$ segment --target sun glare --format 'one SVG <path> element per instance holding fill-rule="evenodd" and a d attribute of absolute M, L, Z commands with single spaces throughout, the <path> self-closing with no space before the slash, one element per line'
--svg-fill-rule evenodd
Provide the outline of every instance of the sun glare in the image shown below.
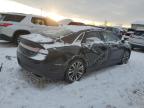
<path fill-rule="evenodd" d="M 90 20 L 88 20 L 81 18 L 70 17 L 70 18 L 69 17 L 65 17 L 61 15 L 58 14 L 56 10 L 57 9 L 52 9 L 52 11 L 47 12 L 41 9 L 33 8 L 29 6 L 23 4 L 10 0 L 0 0 L 0 12 L 15 12 L 22 13 L 33 14 L 38 15 L 47 16 L 57 21 L 59 21 L 63 19 L 68 19 L 66 18 L 70 19 L 71 19 L 78 22 L 82 22 L 86 24 L 97 25 L 97 26 L 102 25 L 104 25 L 104 22 L 98 22 Z M 113 24 L 108 22 L 107 25 L 110 26 L 115 25 Z M 126 25 L 125 25 L 125 27 L 130 27 Z"/>
<path fill-rule="evenodd" d="M 16 1 L 6 0 L 0 0 L 0 12 L 16 12 L 30 14 L 40 15 L 44 16 L 48 16 L 57 21 L 64 19 L 66 17 L 56 14 L 58 13 L 52 12 L 46 12 L 40 9 L 33 8 L 26 5 L 24 5 L 20 3 L 14 2 Z"/>

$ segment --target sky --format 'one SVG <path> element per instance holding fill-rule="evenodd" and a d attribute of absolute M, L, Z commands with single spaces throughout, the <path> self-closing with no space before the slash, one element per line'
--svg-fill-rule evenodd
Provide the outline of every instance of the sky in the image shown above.
<path fill-rule="evenodd" d="M 59 19 L 66 18 L 81 19 L 86 19 L 89 21 L 94 21 L 97 23 L 101 23 L 105 21 L 110 22 L 114 24 L 121 25 L 128 25 L 133 22 L 137 20 L 143 20 L 144 16 L 144 14 L 142 14 L 144 9 L 144 0 L 13 0 L 13 1 L 21 3 L 34 8 L 42 9 L 42 10 L 56 15 L 60 17 Z M 2 0 L 0 0 L 1 2 Z M 3 0 L 4 1 L 6 0 Z"/>

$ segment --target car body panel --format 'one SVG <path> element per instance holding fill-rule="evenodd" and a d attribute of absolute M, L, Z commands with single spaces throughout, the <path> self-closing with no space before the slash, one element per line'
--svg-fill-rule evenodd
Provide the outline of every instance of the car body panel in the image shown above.
<path fill-rule="evenodd" d="M 79 59 L 83 60 L 87 70 L 93 70 L 98 69 L 103 67 L 121 62 L 121 60 L 123 56 L 125 50 L 129 50 L 130 52 L 130 48 L 128 44 L 118 42 L 117 44 L 107 44 L 107 42 L 103 41 L 95 41 L 91 43 L 93 44 L 85 43 L 82 41 L 86 39 L 85 34 L 85 33 L 93 32 L 98 32 L 101 30 L 97 29 L 95 30 L 85 30 L 81 31 L 84 35 L 76 35 L 81 36 L 81 39 L 80 37 L 82 43 L 79 43 L 79 41 L 75 41 L 74 39 L 74 43 L 69 44 L 58 42 L 43 44 L 39 42 L 35 42 L 28 40 L 25 38 L 21 38 L 21 42 L 18 47 L 17 54 L 18 61 L 21 67 L 35 74 L 37 74 L 41 76 L 53 79 L 64 79 L 65 73 L 66 70 L 71 61 L 76 60 L 74 59 Z M 30 46 L 34 48 L 38 48 L 48 50 L 48 55 L 45 55 L 45 59 L 37 60 L 32 58 L 38 54 L 38 52 L 33 53 L 27 49 L 22 48 L 22 44 L 25 44 Z M 79 38 L 75 38 L 78 39 L 79 39 Z"/>

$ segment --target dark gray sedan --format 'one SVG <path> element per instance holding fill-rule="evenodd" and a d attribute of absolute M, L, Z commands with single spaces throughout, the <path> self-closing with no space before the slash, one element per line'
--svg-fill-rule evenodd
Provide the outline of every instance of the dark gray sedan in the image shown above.
<path fill-rule="evenodd" d="M 48 36 L 48 37 L 40 35 L 32 35 L 32 34 L 24 36 L 20 39 L 20 43 L 18 47 L 17 54 L 18 63 L 19 63 L 21 67 L 30 72 L 38 76 L 53 79 L 64 79 L 69 82 L 79 81 L 86 71 L 87 72 L 108 66 L 114 65 L 117 64 L 123 64 L 127 63 L 130 57 L 131 51 L 130 46 L 127 41 L 123 40 L 121 40 L 110 32 L 102 29 L 96 28 L 88 28 L 82 27 L 78 29 L 76 27 L 68 30 L 72 32 L 71 33 L 65 34 L 63 37 L 59 38 L 52 38 L 55 36 Z"/>

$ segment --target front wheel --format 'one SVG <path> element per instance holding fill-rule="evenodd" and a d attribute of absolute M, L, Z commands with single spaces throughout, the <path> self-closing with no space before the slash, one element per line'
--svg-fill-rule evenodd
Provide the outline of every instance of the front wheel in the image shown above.
<path fill-rule="evenodd" d="M 129 51 L 125 51 L 123 57 L 121 61 L 121 64 L 127 64 L 129 60 L 130 56 L 130 52 Z"/>
<path fill-rule="evenodd" d="M 86 68 L 84 62 L 80 59 L 75 59 L 77 60 L 73 60 L 68 66 L 65 74 L 65 80 L 70 83 L 77 81 L 79 81 L 84 74 L 86 70 Z"/>

